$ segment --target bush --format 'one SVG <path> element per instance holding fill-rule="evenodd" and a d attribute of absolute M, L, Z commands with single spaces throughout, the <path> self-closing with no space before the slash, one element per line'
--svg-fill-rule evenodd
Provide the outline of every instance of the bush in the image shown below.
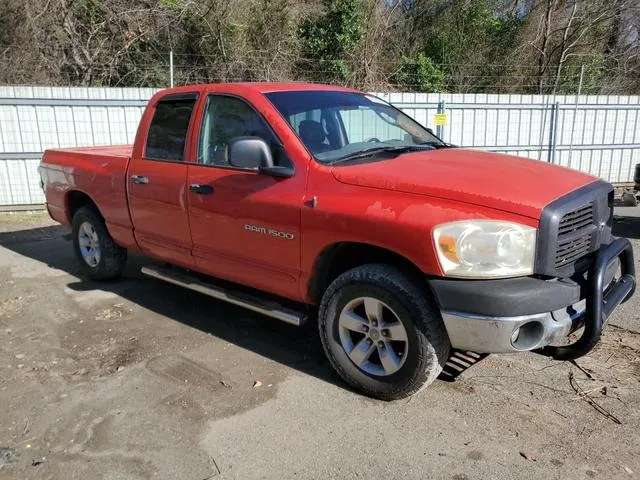
<path fill-rule="evenodd" d="M 441 69 L 433 63 L 431 59 L 421 52 L 414 58 L 410 58 L 404 57 L 400 69 L 394 76 L 393 81 L 404 90 L 416 92 L 443 92 L 445 89 L 445 76 Z"/>

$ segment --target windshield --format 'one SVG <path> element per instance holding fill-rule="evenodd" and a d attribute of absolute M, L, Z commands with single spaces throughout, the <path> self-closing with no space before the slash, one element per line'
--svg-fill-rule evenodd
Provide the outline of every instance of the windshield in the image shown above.
<path fill-rule="evenodd" d="M 293 91 L 268 93 L 267 97 L 280 112 L 295 131 L 307 148 L 319 162 L 328 163 L 367 154 L 367 151 L 375 152 L 394 151 L 398 152 L 412 149 L 437 148 L 448 146 L 407 115 L 384 101 L 374 96 L 358 93 L 322 90 L 324 91 Z"/>

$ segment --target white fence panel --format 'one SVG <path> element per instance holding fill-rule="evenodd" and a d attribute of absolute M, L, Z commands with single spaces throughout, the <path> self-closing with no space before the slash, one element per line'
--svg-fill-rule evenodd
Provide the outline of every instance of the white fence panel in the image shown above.
<path fill-rule="evenodd" d="M 561 96 L 460 94 L 376 93 L 382 98 L 392 103 L 424 125 L 438 131 L 444 140 L 457 145 L 527 157 L 562 165 L 595 175 L 611 182 L 632 182 L 634 164 L 640 163 L 640 96 Z M 157 90 L 149 88 L 105 88 L 0 86 L 0 206 L 39 204 L 45 202 L 39 187 L 37 167 L 42 152 L 47 148 L 132 143 L 146 102 Z M 353 114 L 347 120 L 355 131 L 361 131 L 362 135 L 373 136 L 387 125 L 379 125 L 371 132 L 357 128 L 358 114 Z M 436 113 L 447 113 L 447 126 L 436 127 L 433 120 Z"/>
<path fill-rule="evenodd" d="M 508 95 L 474 94 L 469 95 L 451 94 L 429 95 L 426 104 L 416 106 L 413 94 L 383 95 L 407 113 L 418 119 L 426 118 L 425 125 L 435 129 L 433 113 L 447 113 L 448 123 L 438 131 L 444 140 L 457 145 L 532 158 L 576 169 L 602 178 L 613 183 L 627 183 L 632 181 L 634 164 L 640 163 L 640 96 L 564 96 Z"/>
<path fill-rule="evenodd" d="M 147 101 L 157 90 L 148 88 L 109 88 L 0 86 L 0 206 L 43 204 L 44 197 L 40 189 L 37 168 L 42 152 L 48 148 L 120 144 L 133 143 L 139 121 Z"/>

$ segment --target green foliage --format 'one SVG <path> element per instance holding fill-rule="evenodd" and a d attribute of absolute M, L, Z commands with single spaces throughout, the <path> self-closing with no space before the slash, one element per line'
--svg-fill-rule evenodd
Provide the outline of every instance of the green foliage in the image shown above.
<path fill-rule="evenodd" d="M 84 15 L 87 21 L 90 25 L 94 25 L 104 21 L 107 11 L 105 6 L 103 0 L 83 0 L 77 3 L 77 7 L 80 12 Z"/>
<path fill-rule="evenodd" d="M 328 68 L 327 76 L 329 77 L 329 82 L 336 81 L 342 82 L 346 80 L 351 74 L 351 70 L 347 64 L 344 60 L 332 60 L 323 67 Z"/>
<path fill-rule="evenodd" d="M 399 71 L 393 77 L 394 83 L 401 87 L 403 90 L 419 92 L 441 92 L 445 91 L 445 76 L 441 69 L 433 63 L 431 59 L 421 52 L 414 58 L 403 57 Z"/>
<path fill-rule="evenodd" d="M 559 91 L 568 94 L 577 94 L 580 82 L 580 76 L 582 65 L 584 65 L 584 70 L 581 94 L 596 94 L 600 93 L 603 84 L 607 83 L 607 70 L 605 66 L 605 60 L 603 54 L 586 58 L 575 57 L 566 64 L 560 77 L 559 86 Z"/>
<path fill-rule="evenodd" d="M 309 58 L 322 59 L 338 59 L 345 53 L 350 52 L 359 45 L 363 38 L 366 29 L 362 0 L 325 0 L 326 12 L 316 19 L 304 21 L 300 26 L 299 35 L 302 41 L 304 54 Z"/>
<path fill-rule="evenodd" d="M 506 14 L 498 14 L 497 9 L 500 2 L 496 0 L 474 0 L 466 1 L 458 0 L 452 5 L 432 28 L 425 42 L 424 51 L 428 57 L 441 65 L 449 83 L 456 84 L 456 75 L 470 74 L 461 71 L 465 65 L 473 68 L 474 83 L 481 83 L 483 77 L 493 77 L 496 72 L 489 72 L 482 66 L 504 61 L 504 57 L 512 47 L 523 23 L 522 19 Z"/>
<path fill-rule="evenodd" d="M 506 15 L 497 15 L 495 11 L 497 0 L 473 0 L 466 2 L 458 1 L 459 6 L 450 8 L 441 18 L 427 39 L 425 46 L 425 53 L 439 63 L 457 63 L 479 53 L 485 54 L 510 48 L 518 28 L 523 22 L 517 18 Z"/>
<path fill-rule="evenodd" d="M 180 10 L 183 6 L 183 1 L 181 0 L 159 0 L 159 6 L 162 7 L 175 10 Z"/>

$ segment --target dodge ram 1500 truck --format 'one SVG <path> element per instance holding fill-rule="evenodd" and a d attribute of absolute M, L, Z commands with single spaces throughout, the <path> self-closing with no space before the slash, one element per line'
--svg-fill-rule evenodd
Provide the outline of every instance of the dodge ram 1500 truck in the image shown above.
<path fill-rule="evenodd" d="M 122 273 L 129 250 L 137 250 L 167 266 L 144 266 L 143 273 L 294 324 L 317 318 L 321 340 L 330 363 L 346 382 L 372 397 L 395 400 L 415 393 L 437 377 L 453 348 L 482 352 L 514 352 L 534 350 L 558 359 L 574 359 L 589 352 L 598 341 L 607 318 L 635 289 L 634 265 L 629 240 L 612 238 L 613 186 L 586 174 L 538 161 L 454 147 L 444 142 L 401 111 L 377 97 L 345 88 L 299 83 L 242 83 L 188 86 L 161 91 L 148 102 L 133 145 L 47 150 L 39 168 L 51 218 L 72 226 L 73 248 L 91 279 L 111 279 Z M 582 333 L 573 344 L 566 337 L 582 327 Z"/>

